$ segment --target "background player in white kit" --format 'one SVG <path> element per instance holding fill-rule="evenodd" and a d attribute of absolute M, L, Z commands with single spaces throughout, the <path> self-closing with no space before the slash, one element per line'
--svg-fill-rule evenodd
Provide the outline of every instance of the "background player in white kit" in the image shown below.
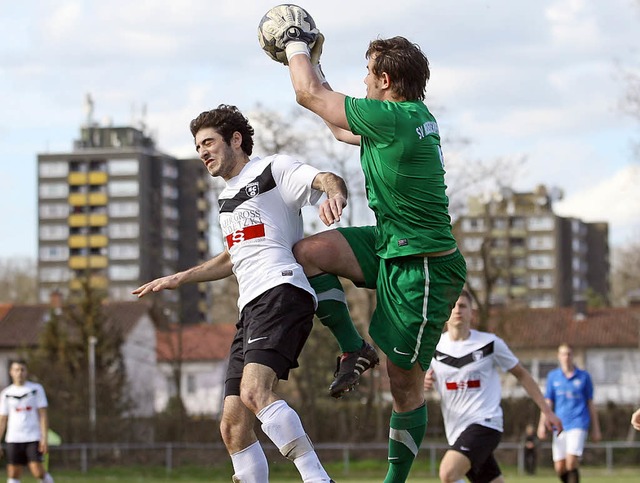
<path fill-rule="evenodd" d="M 537 384 L 530 374 L 521 364 L 502 339 L 492 334 L 471 329 L 472 315 L 472 301 L 469 293 L 463 289 L 447 323 L 447 332 L 443 333 L 437 346 L 431 365 L 425 377 L 425 389 L 436 388 L 441 396 L 441 405 L 447 439 L 451 448 L 445 454 L 441 462 L 439 474 L 443 483 L 457 482 L 466 475 L 472 483 L 502 482 L 504 477 L 492 453 L 500 442 L 503 429 L 503 416 L 501 406 L 501 383 L 498 368 L 513 374 L 545 415 L 547 428 L 562 431 L 562 423 L 546 402 Z"/>
<path fill-rule="evenodd" d="M 185 283 L 218 280 L 234 273 L 238 279 L 240 319 L 232 346 L 226 381 L 221 433 L 234 467 L 236 482 L 268 482 L 268 463 L 253 428 L 256 416 L 260 421 L 262 429 L 285 456 L 294 462 L 304 481 L 326 482 L 331 481 L 319 460 L 296 412 L 274 392 L 278 379 L 287 379 L 289 370 L 298 366 L 297 359 L 311 330 L 317 301 L 302 268 L 293 257 L 292 246 L 303 237 L 301 207 L 317 202 L 324 192 L 328 196 L 319 207 L 319 217 L 328 226 L 339 219 L 346 204 L 347 190 L 343 179 L 332 173 L 322 172 L 287 155 L 274 155 L 263 158 L 251 158 L 254 132 L 247 119 L 233 106 L 220 105 L 216 110 L 202 112 L 190 125 L 198 154 L 212 176 L 221 176 L 226 182 L 226 187 L 219 196 L 220 219 L 226 250 L 209 261 L 185 271 L 149 282 L 134 291 L 139 297 L 165 289 L 174 289 Z"/>
<path fill-rule="evenodd" d="M 19 360 L 11 362 L 9 372 L 13 383 L 0 393 L 0 440 L 6 429 L 7 457 L 7 469 L 8 483 L 19 483 L 22 473 L 22 467 L 27 465 L 34 477 L 43 483 L 53 483 L 53 478 L 45 470 L 42 463 L 44 454 L 48 453 L 48 421 L 47 410 L 48 404 L 45 392 L 41 385 L 27 380 L 28 371 L 25 361 Z M 3 449 L 0 448 L 0 457 Z"/>

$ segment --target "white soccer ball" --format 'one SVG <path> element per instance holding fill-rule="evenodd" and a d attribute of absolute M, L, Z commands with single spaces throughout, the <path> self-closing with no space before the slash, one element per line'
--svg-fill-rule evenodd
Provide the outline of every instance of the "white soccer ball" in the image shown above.
<path fill-rule="evenodd" d="M 283 40 L 285 33 L 288 29 L 295 28 L 299 29 L 304 33 L 310 34 L 315 38 L 318 33 L 315 22 L 308 12 L 304 9 L 296 5 L 290 4 L 282 4 L 272 8 L 264 15 L 259 24 L 258 29 L 258 39 L 261 47 L 269 57 L 278 62 L 286 64 L 287 60 Z M 315 41 L 309 43 L 309 48 L 313 47 Z"/>

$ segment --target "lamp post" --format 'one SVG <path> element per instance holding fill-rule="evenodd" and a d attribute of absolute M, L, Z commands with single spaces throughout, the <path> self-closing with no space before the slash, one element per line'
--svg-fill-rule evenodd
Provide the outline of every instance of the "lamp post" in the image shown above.
<path fill-rule="evenodd" d="M 88 354 L 89 376 L 89 420 L 92 439 L 95 440 L 96 432 L 96 374 L 95 351 L 95 347 L 97 343 L 97 338 L 91 335 L 88 339 Z"/>

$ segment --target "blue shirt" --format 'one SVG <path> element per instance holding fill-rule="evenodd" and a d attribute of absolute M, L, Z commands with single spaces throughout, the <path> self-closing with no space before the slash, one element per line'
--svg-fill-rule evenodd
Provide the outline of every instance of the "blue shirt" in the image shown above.
<path fill-rule="evenodd" d="M 580 428 L 588 431 L 590 423 L 590 415 L 588 406 L 588 402 L 593 399 L 593 385 L 590 376 L 588 372 L 575 367 L 573 375 L 569 378 L 566 377 L 561 368 L 557 368 L 548 373 L 545 397 L 553 402 L 553 410 L 562 422 L 565 430 Z"/>

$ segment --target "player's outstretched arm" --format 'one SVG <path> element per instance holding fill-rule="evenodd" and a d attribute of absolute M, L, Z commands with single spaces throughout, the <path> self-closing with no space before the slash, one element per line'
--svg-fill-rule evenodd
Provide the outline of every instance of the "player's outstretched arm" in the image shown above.
<path fill-rule="evenodd" d="M 528 371 L 519 363 L 515 367 L 509 370 L 519 381 L 520 383 L 529 395 L 534 401 L 541 411 L 541 423 L 543 427 L 550 431 L 557 431 L 559 434 L 563 429 L 562 422 L 555 414 L 550 406 L 545 399 L 536 382 Z"/>
<path fill-rule="evenodd" d="M 159 278 L 145 284 L 135 289 L 132 293 L 140 298 L 152 292 L 158 292 L 162 290 L 173 290 L 187 283 L 194 283 L 210 281 L 226 278 L 232 274 L 232 263 L 228 252 L 224 251 L 213 258 L 199 265 L 178 273 Z"/>

